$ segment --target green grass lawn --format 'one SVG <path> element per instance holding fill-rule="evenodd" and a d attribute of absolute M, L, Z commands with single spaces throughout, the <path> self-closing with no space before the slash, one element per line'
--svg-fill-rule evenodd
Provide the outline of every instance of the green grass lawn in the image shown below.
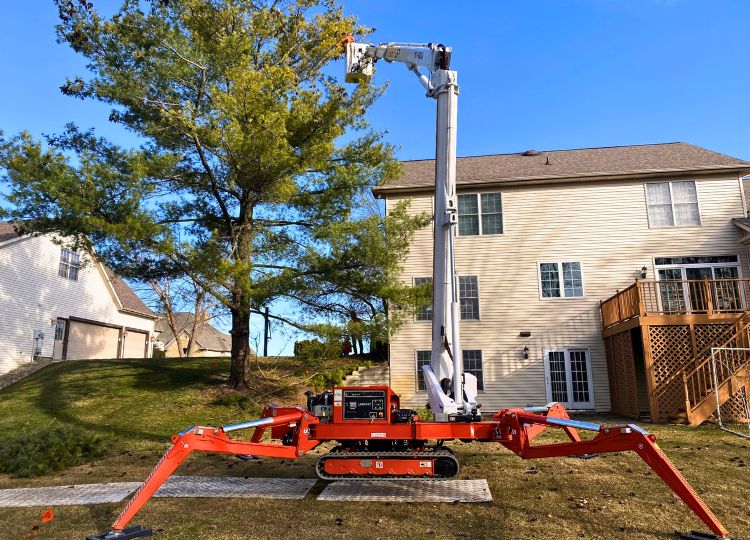
<path fill-rule="evenodd" d="M 673 529 L 706 529 L 636 455 L 614 454 L 587 460 L 564 458 L 524 462 L 497 444 L 453 443 L 463 467 L 459 478 L 487 478 L 495 501 L 488 504 L 329 503 L 315 500 L 323 481 L 301 502 L 254 499 L 160 499 L 150 501 L 134 521 L 158 529 L 156 539 L 335 538 L 553 538 L 557 540 L 580 538 L 672 538 Z M 217 425 L 253 418 L 264 403 L 301 404 L 304 381 L 321 369 L 310 368 L 304 373 L 292 359 L 262 360 L 256 367 L 257 378 L 243 401 L 226 397 L 227 359 L 78 361 L 53 364 L 0 392 L 0 429 L 7 433 L 57 424 L 69 424 L 106 438 L 108 453 L 104 458 L 48 476 L 23 479 L 0 475 L 0 487 L 143 480 L 169 444 L 169 436 L 192 424 Z M 750 468 L 750 441 L 718 431 L 715 427 L 646 426 L 658 435 L 660 445 L 734 535 L 750 540 Z M 71 539 L 106 530 L 124 504 L 56 507 L 54 521 L 41 525 L 42 508 L 0 509 L 0 538 L 50 538 Z M 192 455 L 178 474 L 315 478 L 313 462 L 327 450 L 320 448 L 298 461 L 280 460 L 242 462 L 225 455 Z"/>

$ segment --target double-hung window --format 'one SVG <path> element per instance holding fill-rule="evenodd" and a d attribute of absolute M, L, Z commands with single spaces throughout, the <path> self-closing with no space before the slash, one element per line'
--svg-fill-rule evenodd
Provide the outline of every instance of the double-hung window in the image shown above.
<path fill-rule="evenodd" d="M 685 226 L 701 225 L 696 185 L 694 181 L 675 181 L 673 182 L 649 182 L 645 184 L 649 226 L 654 227 Z"/>
<path fill-rule="evenodd" d="M 58 276 L 72 280 L 77 280 L 80 266 L 80 257 L 79 253 L 70 250 L 62 247 L 58 271 Z"/>
<path fill-rule="evenodd" d="M 478 281 L 477 276 L 459 276 L 459 292 L 461 320 L 480 320 L 479 302 Z"/>
<path fill-rule="evenodd" d="M 567 298 L 584 297 L 581 263 L 576 261 L 556 261 L 554 262 L 540 262 L 539 267 L 540 289 L 542 298 Z"/>
<path fill-rule="evenodd" d="M 417 306 L 415 313 L 415 321 L 432 321 L 432 306 L 431 302 Z M 414 286 L 416 287 L 425 286 L 432 283 L 432 277 L 414 277 Z"/>
<path fill-rule="evenodd" d="M 498 192 L 488 193 L 458 194 L 458 236 L 488 235 L 503 234 L 502 194 Z"/>

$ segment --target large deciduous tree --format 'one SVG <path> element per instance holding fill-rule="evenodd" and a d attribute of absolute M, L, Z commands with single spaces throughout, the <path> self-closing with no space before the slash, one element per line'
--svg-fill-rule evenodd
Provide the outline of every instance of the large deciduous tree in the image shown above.
<path fill-rule="evenodd" d="M 8 216 L 30 231 L 56 232 L 75 239 L 76 246 L 93 250 L 124 276 L 148 281 L 166 276 L 188 276 L 230 311 L 232 343 L 231 385 L 242 388 L 248 384 L 249 315 L 273 300 L 286 299 L 299 307 L 298 316 L 278 317 L 305 330 L 311 328 L 307 314 L 344 316 L 352 307 L 371 310 L 375 320 L 389 299 L 399 302 L 409 296 L 397 281 L 398 265 L 413 231 L 425 224 L 424 218 L 410 218 L 402 205 L 386 216 L 361 211 L 373 185 L 386 181 L 398 173 L 392 147 L 367 125 L 364 114 L 384 89 L 365 84 L 346 89 L 332 75 L 330 64 L 341 56 L 341 36 L 368 33 L 331 0 L 127 0 L 111 18 L 102 17 L 86 0 L 57 0 L 60 16 L 57 36 L 88 60 L 88 73 L 68 80 L 60 89 L 68 95 L 110 105 L 109 119 L 138 135 L 141 144 L 128 148 L 71 124 L 61 133 L 38 142 L 26 134 L 0 140 L 0 155 L 10 186 Z"/>

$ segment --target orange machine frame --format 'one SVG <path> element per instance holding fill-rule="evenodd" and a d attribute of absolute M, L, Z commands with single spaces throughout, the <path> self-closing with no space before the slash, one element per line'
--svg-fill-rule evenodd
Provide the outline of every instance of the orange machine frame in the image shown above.
<path fill-rule="evenodd" d="M 492 420 L 469 423 L 438 422 L 388 423 L 377 420 L 363 422 L 344 420 L 328 423 L 322 423 L 309 411 L 301 407 L 269 407 L 264 410 L 260 419 L 243 424 L 215 428 L 194 426 L 173 437 L 173 445 L 165 454 L 113 524 L 113 532 L 122 531 L 134 516 L 190 453 L 196 451 L 281 458 L 299 458 L 320 444 L 331 440 L 366 439 L 399 440 L 470 440 L 499 443 L 523 459 L 582 455 L 600 453 L 632 451 L 642 458 L 656 473 L 718 537 L 728 538 L 727 530 L 655 443 L 656 437 L 634 425 L 606 426 L 571 420 L 561 405 L 556 404 L 535 410 L 519 409 L 505 409 L 495 414 Z M 548 428 L 562 429 L 569 437 L 569 442 L 531 445 L 533 439 Z M 230 439 L 226 432 L 253 428 L 249 442 Z M 266 429 L 272 429 L 273 439 L 285 439 L 285 444 L 261 442 Z M 401 475 L 408 467 L 391 459 L 390 469 Z M 582 441 L 577 429 L 595 430 L 596 436 Z"/>

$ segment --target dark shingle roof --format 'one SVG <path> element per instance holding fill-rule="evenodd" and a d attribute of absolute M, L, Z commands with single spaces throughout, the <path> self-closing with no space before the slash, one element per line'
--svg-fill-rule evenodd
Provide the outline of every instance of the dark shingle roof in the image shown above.
<path fill-rule="evenodd" d="M 4 222 L 0 221 L 0 243 L 20 236 L 16 231 L 13 223 L 9 222 Z"/>
<path fill-rule="evenodd" d="M 157 318 L 157 315 L 149 308 L 145 304 L 127 284 L 108 267 L 104 265 L 105 272 L 120 303 L 123 311 L 127 311 L 135 314 L 153 318 Z"/>
<path fill-rule="evenodd" d="M 215 351 L 231 351 L 231 336 L 223 333 L 207 322 L 200 324 L 196 340 L 202 349 Z M 183 331 L 189 334 L 191 332 L 195 314 L 187 312 L 178 312 L 174 314 L 178 331 Z M 159 338 L 166 346 L 175 338 L 165 317 L 161 317 L 156 323 L 155 327 L 155 331 L 159 333 Z"/>
<path fill-rule="evenodd" d="M 568 179 L 615 176 L 640 175 L 674 172 L 694 172 L 727 169 L 750 171 L 750 162 L 742 160 L 686 143 L 677 142 L 671 143 L 582 149 L 541 151 L 534 155 L 519 153 L 457 158 L 457 185 L 462 186 L 489 183 L 508 183 L 539 180 L 552 182 Z M 391 183 L 375 188 L 375 194 L 391 191 L 431 190 L 434 185 L 434 160 L 403 161 L 403 175 Z"/>

